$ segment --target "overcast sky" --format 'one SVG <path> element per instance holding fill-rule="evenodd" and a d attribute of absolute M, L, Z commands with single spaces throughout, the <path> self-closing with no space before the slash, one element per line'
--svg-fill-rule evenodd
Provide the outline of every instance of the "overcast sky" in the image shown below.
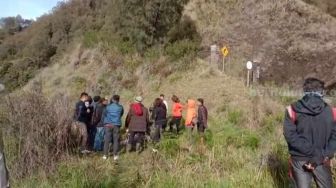
<path fill-rule="evenodd" d="M 34 19 L 44 14 L 44 13 L 48 13 L 57 3 L 57 2 L 62 0 L 0 0 L 0 18 L 3 17 L 13 16 L 20 15 L 24 18 L 27 19 Z"/>

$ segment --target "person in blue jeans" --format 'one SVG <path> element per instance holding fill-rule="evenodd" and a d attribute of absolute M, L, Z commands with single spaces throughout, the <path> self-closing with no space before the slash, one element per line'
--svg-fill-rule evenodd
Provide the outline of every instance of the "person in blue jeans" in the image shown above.
<path fill-rule="evenodd" d="M 94 150 L 97 151 L 103 151 L 104 145 L 104 132 L 103 117 L 102 117 L 106 107 L 108 104 L 108 100 L 104 98 L 102 98 L 101 97 L 99 105 L 98 103 L 97 105 L 93 115 L 93 119 L 95 123 L 93 124 L 95 125 L 97 130 L 96 131 L 94 142 Z"/>
<path fill-rule="evenodd" d="M 120 95 L 114 95 L 111 100 L 111 104 L 108 105 L 105 110 L 103 114 L 103 123 L 105 131 L 104 142 L 104 154 L 103 159 L 107 159 L 109 151 L 109 145 L 112 139 L 113 139 L 113 151 L 114 161 L 118 160 L 119 140 L 119 134 L 120 128 L 122 125 L 122 121 L 121 119 L 124 113 L 124 111 L 123 106 L 119 104 L 120 99 Z"/>

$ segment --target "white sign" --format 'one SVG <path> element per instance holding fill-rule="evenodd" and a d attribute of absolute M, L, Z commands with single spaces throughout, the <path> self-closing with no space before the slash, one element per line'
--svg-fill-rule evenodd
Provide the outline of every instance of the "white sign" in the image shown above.
<path fill-rule="evenodd" d="M 250 70 L 253 68 L 253 63 L 250 61 L 248 61 L 246 65 L 247 69 Z"/>

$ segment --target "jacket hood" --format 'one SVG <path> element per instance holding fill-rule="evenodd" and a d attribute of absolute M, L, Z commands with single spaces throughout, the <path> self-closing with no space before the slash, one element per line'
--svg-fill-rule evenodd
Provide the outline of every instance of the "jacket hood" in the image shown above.
<path fill-rule="evenodd" d="M 305 95 L 303 98 L 293 105 L 293 108 L 295 112 L 301 113 L 309 115 L 317 115 L 321 113 L 326 107 L 327 105 L 322 98 L 322 97 L 314 95 Z"/>
<path fill-rule="evenodd" d="M 188 108 L 196 108 L 196 101 L 191 99 L 188 99 L 187 104 Z"/>

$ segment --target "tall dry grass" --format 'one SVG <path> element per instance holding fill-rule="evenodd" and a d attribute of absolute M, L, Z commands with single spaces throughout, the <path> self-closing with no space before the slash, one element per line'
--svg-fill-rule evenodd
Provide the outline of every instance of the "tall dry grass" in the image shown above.
<path fill-rule="evenodd" d="M 17 94 L 12 94 L 6 97 L 2 106 L 2 126 L 6 148 L 6 153 L 12 178 L 18 178 L 28 176 L 34 174 L 37 170 L 42 170 L 47 173 L 53 171 L 56 167 L 58 162 L 67 152 L 71 148 L 70 135 L 69 129 L 72 121 L 72 108 L 66 96 L 60 96 L 50 99 L 44 96 L 39 91 L 24 91 Z"/>

